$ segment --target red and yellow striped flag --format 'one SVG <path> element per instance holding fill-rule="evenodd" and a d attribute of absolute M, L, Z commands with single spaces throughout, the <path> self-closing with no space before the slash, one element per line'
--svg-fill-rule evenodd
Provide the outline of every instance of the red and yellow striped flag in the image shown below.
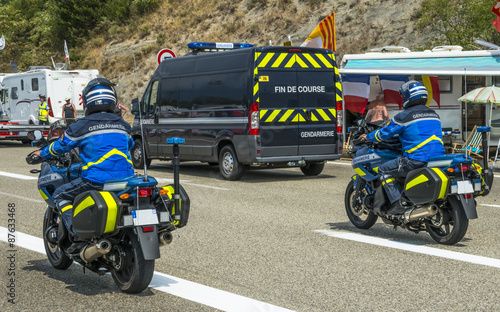
<path fill-rule="evenodd" d="M 310 47 L 328 49 L 334 51 L 336 50 L 335 33 L 335 13 L 333 12 L 321 22 L 319 24 L 311 33 L 301 46 L 306 47 Z"/>
<path fill-rule="evenodd" d="M 436 76 L 422 76 L 423 83 L 426 88 L 428 92 L 428 99 L 426 104 L 428 108 L 430 104 L 432 100 L 433 99 L 434 99 L 438 106 L 439 109 L 440 107 L 440 93 L 438 81 L 438 77 Z"/>

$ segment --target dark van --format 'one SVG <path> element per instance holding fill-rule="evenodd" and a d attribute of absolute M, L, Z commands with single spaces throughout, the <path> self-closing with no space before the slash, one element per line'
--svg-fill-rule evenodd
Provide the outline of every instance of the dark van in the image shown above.
<path fill-rule="evenodd" d="M 299 47 L 248 47 L 212 53 L 202 53 L 163 60 L 153 75 L 139 104 L 136 99 L 131 112 L 135 115 L 133 134 L 136 143 L 131 153 L 135 169 L 150 165 L 152 159 L 170 160 L 173 156 L 172 147 L 166 144 L 167 138 L 180 137 L 185 139 L 185 144 L 180 146 L 180 161 L 200 161 L 218 165 L 224 179 L 237 180 L 241 178 L 246 166 L 271 167 L 284 167 L 299 166 L 305 175 L 317 175 L 322 172 L 325 161 L 339 159 L 341 155 L 341 144 L 337 135 L 337 102 L 341 101 L 341 87 L 334 54 L 329 50 Z M 194 52 L 213 43 L 190 43 Z M 142 135 L 139 124 L 139 108 L 142 118 Z M 145 158 L 142 157 L 142 140 L 144 140 Z"/>

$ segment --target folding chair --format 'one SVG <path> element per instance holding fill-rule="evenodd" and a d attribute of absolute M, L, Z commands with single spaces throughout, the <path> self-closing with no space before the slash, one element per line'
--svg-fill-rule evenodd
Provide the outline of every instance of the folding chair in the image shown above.
<path fill-rule="evenodd" d="M 465 143 L 462 144 L 458 143 L 453 143 L 453 149 L 452 153 L 461 153 L 470 154 L 470 156 L 474 156 L 481 159 L 484 157 L 479 153 L 481 153 L 482 141 L 482 133 L 477 131 L 477 126 L 474 126 L 473 130 L 469 135 Z"/>

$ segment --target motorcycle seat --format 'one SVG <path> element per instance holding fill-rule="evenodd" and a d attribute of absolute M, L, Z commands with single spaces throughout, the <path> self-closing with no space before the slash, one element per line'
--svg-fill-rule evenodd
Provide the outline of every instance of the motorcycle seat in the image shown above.
<path fill-rule="evenodd" d="M 469 157 L 464 154 L 446 154 L 442 156 L 433 157 L 429 158 L 427 165 L 427 167 L 446 167 L 454 164 L 463 163 L 473 163 L 473 158 Z"/>

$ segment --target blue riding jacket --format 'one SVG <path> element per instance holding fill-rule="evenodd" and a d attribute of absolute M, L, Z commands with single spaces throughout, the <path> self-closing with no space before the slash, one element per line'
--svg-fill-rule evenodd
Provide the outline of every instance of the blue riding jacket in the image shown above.
<path fill-rule="evenodd" d="M 419 161 L 427 162 L 430 157 L 441 156 L 445 154 L 442 138 L 442 129 L 440 119 L 437 113 L 433 110 L 424 105 L 418 105 L 409 108 L 399 113 L 391 120 L 390 124 L 378 130 L 374 131 L 367 135 L 367 140 L 374 142 L 381 142 L 398 135 L 402 145 L 403 156 Z"/>
<path fill-rule="evenodd" d="M 101 184 L 110 179 L 117 179 L 132 176 L 134 175 L 131 158 L 129 151 L 134 146 L 134 141 L 130 136 L 131 130 L 131 126 L 120 117 L 114 114 L 105 112 L 91 114 L 79 120 L 69 126 L 60 140 L 55 141 L 41 151 L 40 157 L 47 159 L 65 153 L 78 146 L 82 163 L 82 177 L 93 182 Z"/>

